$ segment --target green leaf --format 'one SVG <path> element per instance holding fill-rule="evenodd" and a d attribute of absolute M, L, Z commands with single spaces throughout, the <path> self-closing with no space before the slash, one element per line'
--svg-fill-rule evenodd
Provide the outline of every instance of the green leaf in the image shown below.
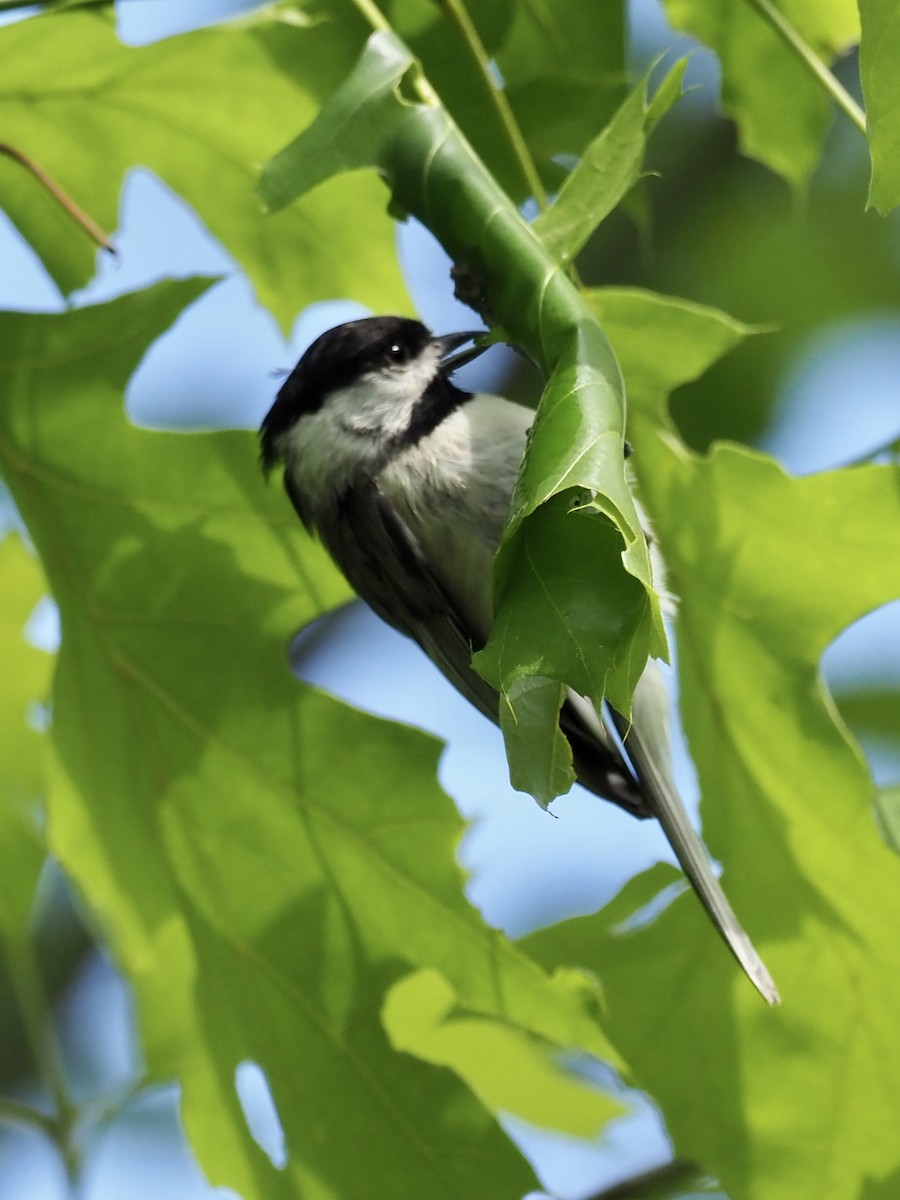
<path fill-rule="evenodd" d="M 614 562 L 621 544 L 619 534 L 606 515 L 590 503 L 571 514 L 575 519 L 561 520 L 574 505 L 573 494 L 560 493 L 539 506 L 522 528 L 516 556 L 502 552 L 498 561 L 498 578 L 501 596 L 518 597 L 518 612 L 501 599 L 490 644 L 474 658 L 480 672 L 501 680 L 519 720 L 528 710 L 523 694 L 512 691 L 518 679 L 546 675 L 549 660 L 559 672 L 557 678 L 575 688 L 579 694 L 600 697 L 608 694 L 615 705 L 628 706 L 630 693 L 646 662 L 648 647 L 641 639 L 645 634 L 643 600 L 646 594 L 637 579 L 622 571 L 610 577 L 607 564 Z M 520 638 L 520 611 L 524 610 L 528 630 L 540 630 L 540 645 L 535 647 L 533 633 L 525 640 Z M 612 674 L 617 669 L 626 681 L 625 692 Z"/>
<path fill-rule="evenodd" d="M 690 34 L 715 51 L 722 65 L 722 107 L 736 121 L 741 150 L 785 177 L 795 188 L 804 185 L 820 157 L 822 143 L 832 117 L 832 107 L 819 83 L 751 4 L 738 0 L 664 0 L 665 12 L 674 28 Z M 811 48 L 827 64 L 859 40 L 859 19 L 854 0 L 778 0 L 778 7 Z"/>
<path fill-rule="evenodd" d="M 614 321 L 616 329 L 616 351 L 628 370 L 629 410 L 632 419 L 637 412 L 660 423 L 665 421 L 665 401 L 669 392 L 702 376 L 714 362 L 738 346 L 745 337 L 760 331 L 710 307 L 637 288 L 604 288 L 589 290 L 588 297 L 601 322 Z M 633 440 L 640 435 L 641 426 L 631 419 L 627 435 Z M 639 455 L 634 464 L 641 467 Z"/>
<path fill-rule="evenodd" d="M 363 39 L 361 22 L 347 5 L 341 15 L 318 23 L 270 8 L 253 21 L 188 34 L 139 48 L 126 47 L 116 40 L 113 12 L 82 9 L 24 20 L 0 29 L 0 119 L 4 140 L 28 154 L 106 229 L 114 228 L 120 182 L 130 166 L 145 165 L 195 209 L 210 230 L 245 269 L 262 303 L 288 328 L 303 305 L 347 295 L 379 311 L 410 311 L 395 256 L 393 225 L 385 213 L 383 188 L 370 176 L 334 181 L 276 220 L 265 217 L 253 192 L 259 163 L 317 111 L 320 100 L 348 70 Z M 38 253 L 64 292 L 83 284 L 93 271 L 94 248 L 18 165 L 0 157 L 0 183 L 6 212 Z"/>
<path fill-rule="evenodd" d="M 389 33 L 374 34 L 352 77 L 329 99 L 316 121 L 266 166 L 260 186 L 265 201 L 276 209 L 337 172 L 376 164 L 391 186 L 395 202 L 424 220 L 470 277 L 492 315 L 549 375 L 497 563 L 494 632 L 478 668 L 501 690 L 518 734 L 508 747 L 511 755 L 530 737 L 545 745 L 558 737 L 554 725 L 533 725 L 531 718 L 545 706 L 517 708 L 510 692 L 516 680 L 532 675 L 606 691 L 622 711 L 629 711 L 631 692 L 649 652 L 666 652 L 644 539 L 624 476 L 622 391 L 618 368 L 605 337 L 587 305 L 480 163 L 438 102 L 428 92 L 408 51 Z M 553 606 L 554 574 L 567 555 L 592 562 L 596 587 L 575 613 L 559 613 L 551 630 L 534 624 L 533 613 Z M 545 796 L 549 777 L 542 770 L 535 778 L 521 760 L 512 769 L 532 793 Z M 573 513 L 563 493 L 582 488 L 588 495 Z"/>
<path fill-rule="evenodd" d="M 348 591 L 321 549 L 304 534 L 285 497 L 262 482 L 255 439 L 246 433 L 166 434 L 131 428 L 122 413 L 123 387 L 147 346 L 205 286 L 191 281 L 165 284 L 109 304 L 56 315 L 6 314 L 0 322 L 9 400 L 0 413 L 0 462 L 36 543 L 61 612 L 63 637 L 55 688 L 50 808 L 52 848 L 101 926 L 115 958 L 134 988 L 145 1057 L 151 1078 L 179 1075 L 190 1141 L 212 1183 L 232 1188 L 245 1198 L 371 1196 L 372 1180 L 389 1196 L 519 1197 L 534 1180 L 488 1114 L 450 1074 L 391 1050 L 379 1018 L 384 996 L 395 981 L 425 966 L 441 972 L 467 1012 L 502 1021 L 558 1046 L 581 1048 L 622 1065 L 598 1028 L 596 990 L 570 973 L 553 979 L 482 922 L 466 902 L 454 854 L 463 824 L 434 781 L 440 746 L 426 735 L 354 712 L 291 676 L 284 649 L 297 626 L 345 599 Z M 257 1148 L 243 1120 L 234 1086 L 235 1070 L 244 1061 L 256 1062 L 267 1076 L 291 1156 L 281 1172 Z"/>
<path fill-rule="evenodd" d="M 893 0 L 860 0 L 860 18 L 862 26 L 862 37 L 860 45 L 860 76 L 865 102 L 872 171 L 868 202 L 884 216 L 900 202 L 900 83 L 896 66 L 900 52 L 900 15 Z"/>
<path fill-rule="evenodd" d="M 545 809 L 554 798 L 569 791 L 575 781 L 571 746 L 559 727 L 559 716 L 566 689 L 558 682 L 539 675 L 513 678 L 499 710 L 500 722 L 509 761 L 511 785 L 518 790 L 531 794 Z"/>
<path fill-rule="evenodd" d="M 547 963 L 591 960 L 603 982 L 613 1035 L 634 1068 L 636 1081 L 659 1101 L 678 1154 L 701 1163 L 737 1198 L 780 1200 L 803 1195 L 849 1200 L 861 1194 L 866 1179 L 888 1177 L 900 1164 L 896 1130 L 900 1118 L 900 1038 L 895 1017 L 900 1001 L 900 863 L 879 837 L 871 813 L 873 786 L 857 747 L 850 741 L 820 680 L 819 661 L 824 648 L 849 622 L 900 593 L 900 503 L 893 469 L 875 466 L 790 479 L 770 458 L 722 443 L 705 459 L 686 452 L 662 414 L 660 388 L 676 386 L 699 366 L 703 344 L 709 361 L 734 334 L 720 314 L 649 298 L 641 315 L 639 296 L 600 293 L 603 314 L 631 385 L 636 448 L 634 461 L 679 602 L 676 626 L 683 719 L 702 789 L 704 837 L 724 869 L 728 894 L 776 979 L 785 1003 L 766 1012 L 710 936 L 699 907 L 690 896 L 679 897 L 655 920 L 619 929 L 635 905 L 649 903 L 669 871 L 636 880 L 601 920 L 586 920 L 528 943 Z M 669 343 L 644 336 L 667 303 L 679 311 L 689 354 L 667 358 Z"/>
<path fill-rule="evenodd" d="M 23 626 L 46 589 L 38 561 L 25 548 L 18 534 L 8 534 L 0 544 L 0 660 L 3 664 L 3 684 L 0 690 L 0 799 L 0 903 L 0 934 L 7 939 L 17 937 L 24 931 L 31 909 L 35 887 L 46 854 L 36 805 L 42 797 L 44 737 L 29 722 L 29 709 L 48 697 L 52 657 L 26 643 Z"/>
<path fill-rule="evenodd" d="M 581 160 L 567 177 L 553 205 L 535 221 L 533 228 L 554 258 L 563 264 L 571 261 L 597 227 L 620 202 L 639 179 L 648 136 L 653 127 L 679 97 L 687 59 L 681 59 L 670 70 L 658 89 L 652 103 L 648 103 L 647 94 L 649 72 L 619 108 L 610 122 L 587 148 Z"/>
<path fill-rule="evenodd" d="M 551 1048 L 518 1029 L 461 1009 L 453 989 L 441 975 L 429 969 L 396 982 L 387 997 L 382 1017 L 392 1045 L 423 1060 L 448 1067 L 465 1080 L 491 1112 L 515 1115 L 539 1127 L 587 1138 L 595 1135 L 606 1122 L 622 1114 L 623 1106 L 553 1061 Z"/>

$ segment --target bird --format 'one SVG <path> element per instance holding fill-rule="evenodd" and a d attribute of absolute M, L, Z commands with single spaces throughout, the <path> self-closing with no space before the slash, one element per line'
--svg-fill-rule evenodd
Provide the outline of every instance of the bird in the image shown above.
<path fill-rule="evenodd" d="M 260 457 L 266 475 L 281 464 L 285 490 L 306 531 L 318 537 L 353 589 L 388 624 L 414 640 L 458 690 L 490 720 L 499 722 L 499 694 L 472 666 L 472 655 L 489 640 L 493 616 L 493 559 L 500 542 L 535 411 L 498 395 L 466 392 L 453 381 L 453 372 L 482 352 L 481 330 L 435 336 L 420 320 L 399 316 L 372 316 L 339 324 L 314 340 L 285 379 L 260 426 Z M 576 776 L 589 790 L 640 818 L 656 817 L 702 905 L 743 970 L 769 1004 L 781 1002 L 776 985 L 726 898 L 705 846 L 690 821 L 672 775 L 668 738 L 668 702 L 661 674 L 652 658 L 636 686 L 630 719 L 568 689 L 559 723 L 571 746 Z M 654 537 L 651 556 L 658 572 L 662 566 Z"/>

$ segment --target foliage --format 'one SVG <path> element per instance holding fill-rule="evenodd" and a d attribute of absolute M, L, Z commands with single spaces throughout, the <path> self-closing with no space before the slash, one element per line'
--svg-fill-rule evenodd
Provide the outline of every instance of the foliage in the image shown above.
<path fill-rule="evenodd" d="M 603 911 L 510 943 L 467 904 L 453 855 L 464 825 L 434 780 L 439 746 L 426 735 L 353 710 L 290 675 L 284 649 L 294 630 L 347 600 L 347 585 L 258 472 L 255 440 L 246 432 L 174 434 L 137 429 L 124 416 L 123 392 L 144 355 L 211 282 L 173 279 L 98 306 L 0 314 L 0 466 L 41 566 L 12 535 L 1 543 L 4 747 L 0 753 L 0 937 L 25 1009 L 45 1004 L 29 949 L 29 916 L 45 852 L 56 857 L 133 991 L 147 1082 L 180 1080 L 186 1132 L 209 1180 L 250 1200 L 275 1197 L 521 1197 L 536 1181 L 499 1121 L 506 1114 L 580 1137 L 601 1129 L 623 1106 L 563 1067 L 573 1054 L 591 1055 L 658 1104 L 675 1149 L 738 1200 L 887 1198 L 900 1175 L 896 813 L 896 788 L 881 792 L 875 824 L 870 771 L 819 677 L 821 652 L 849 622 L 900 594 L 900 520 L 895 466 L 868 464 L 796 479 L 767 456 L 730 442 L 691 449 L 668 411 L 670 394 L 696 396 L 730 361 L 766 363 L 766 338 L 723 312 L 727 294 L 680 300 L 638 286 L 585 287 L 629 214 L 648 212 L 648 144 L 677 144 L 683 60 L 655 69 L 626 91 L 623 7 L 576 0 L 507 0 L 467 13 L 458 0 L 396 0 L 381 13 L 367 0 L 271 4 L 241 21 L 135 48 L 119 43 L 109 6 L 64 3 L 0 29 L 0 114 L 8 154 L 0 159 L 2 205 L 66 295 L 92 275 L 90 244 L 20 166 L 24 154 L 103 225 L 112 225 L 124 171 L 144 163 L 199 213 L 283 327 L 315 300 L 347 294 L 379 311 L 411 311 L 393 251 L 392 220 L 412 213 L 442 240 L 479 312 L 539 365 L 546 385 L 496 571 L 497 625 L 478 667 L 502 689 L 512 778 L 546 803 L 571 786 L 572 772 L 555 720 L 565 683 L 625 708 L 648 655 L 667 653 L 660 609 L 624 468 L 625 408 L 636 473 L 680 599 L 675 631 L 684 723 L 703 792 L 704 837 L 725 869 L 729 894 L 772 968 L 786 1002 L 767 1012 L 712 935 L 692 897 L 679 896 L 651 921 L 632 920 L 673 878 L 663 866 L 639 876 Z M 715 48 L 741 147 L 801 190 L 809 185 L 835 105 L 859 123 L 858 109 L 822 65 L 859 36 L 853 3 L 820 4 L 666 0 L 670 20 Z M 871 128 L 871 202 L 884 214 L 899 202 L 895 30 L 887 0 L 862 4 L 861 77 Z M 264 1070 L 286 1136 L 286 1163 L 273 1165 L 244 1122 L 234 1074 L 247 1061 Z M 22 625 L 45 584 L 60 610 L 62 641 L 48 697 L 47 658 L 21 640 Z M 54 1077 L 55 1117 L 31 1114 L 79 1171 L 72 1102 L 39 1028 L 39 1066 Z M 778 348 L 801 327 L 771 277 L 746 318 L 787 320 Z M 678 1162 L 629 1194 L 674 1197 L 697 1182 Z M 893 693 L 856 706 L 871 728 L 897 707 Z M 53 717 L 45 737 L 28 724 L 29 703 L 49 699 Z M 760 228 L 740 251 L 774 264 Z M 742 368 L 746 392 L 772 382 L 758 365 Z"/>

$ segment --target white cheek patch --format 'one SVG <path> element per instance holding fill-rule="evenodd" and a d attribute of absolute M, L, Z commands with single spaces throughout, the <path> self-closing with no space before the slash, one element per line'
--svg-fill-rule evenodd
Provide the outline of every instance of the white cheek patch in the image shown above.
<path fill-rule="evenodd" d="M 280 437 L 278 447 L 294 484 L 301 493 L 323 501 L 336 495 L 362 467 L 380 462 L 384 447 L 408 428 L 415 407 L 439 367 L 439 350 L 435 347 L 429 347 L 415 360 L 395 369 L 385 368 L 330 394 L 318 411 L 303 416 Z"/>
<path fill-rule="evenodd" d="M 341 410 L 334 411 L 327 405 L 317 412 L 302 417 L 283 436 L 279 449 L 284 458 L 287 473 L 298 492 L 308 498 L 314 506 L 330 503 L 367 462 L 377 458 L 381 443 L 370 434 L 345 428 Z"/>
<path fill-rule="evenodd" d="M 362 434 L 375 435 L 378 439 L 392 440 L 408 428 L 415 408 L 423 393 L 436 375 L 439 364 L 439 349 L 429 345 L 416 359 L 394 368 L 388 367 L 372 373 L 329 396 L 324 407 L 330 410 L 347 430 Z"/>

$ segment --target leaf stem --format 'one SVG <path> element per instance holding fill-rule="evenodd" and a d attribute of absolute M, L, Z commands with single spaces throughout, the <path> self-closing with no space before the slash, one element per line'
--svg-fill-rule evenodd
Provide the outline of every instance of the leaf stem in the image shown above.
<path fill-rule="evenodd" d="M 866 116 L 862 109 L 798 32 L 770 0 L 746 0 L 775 31 L 792 51 L 809 69 L 840 107 L 863 134 L 867 132 Z"/>
<path fill-rule="evenodd" d="M 391 26 L 387 19 L 374 2 L 374 0 L 353 0 L 356 7 L 364 18 L 375 31 L 386 32 L 391 32 Z"/>
<path fill-rule="evenodd" d="M 498 117 L 503 127 L 527 187 L 542 211 L 548 208 L 548 199 L 534 161 L 529 151 L 524 137 L 509 103 L 505 90 L 497 85 L 491 73 L 488 55 L 478 32 L 462 0 L 436 0 L 446 17 L 456 28 L 469 50 L 476 67 L 481 75 Z"/>
<path fill-rule="evenodd" d="M 115 249 L 109 237 L 56 181 L 28 155 L 9 144 L 0 142 L 0 153 L 11 158 L 29 171 L 53 198 L 98 246 L 115 255 Z"/>

